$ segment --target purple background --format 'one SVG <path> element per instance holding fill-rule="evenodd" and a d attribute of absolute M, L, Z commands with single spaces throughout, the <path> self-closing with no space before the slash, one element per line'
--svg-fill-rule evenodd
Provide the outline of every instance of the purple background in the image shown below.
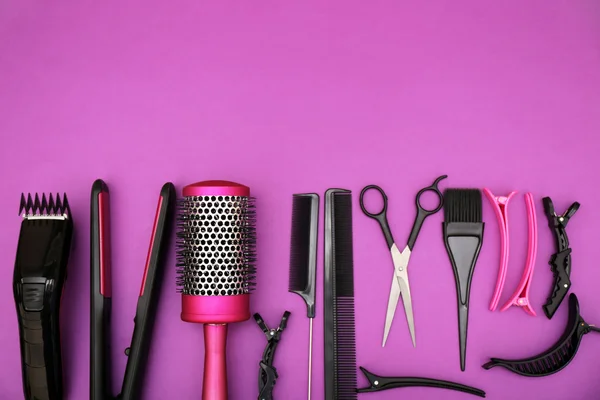
<path fill-rule="evenodd" d="M 68 400 L 88 398 L 89 348 L 89 199 L 93 179 L 105 178 L 112 192 L 114 392 L 120 387 L 126 359 L 122 352 L 130 340 L 134 315 L 159 188 L 168 179 L 180 187 L 204 179 L 229 179 L 249 185 L 258 200 L 258 289 L 252 299 L 252 311 L 259 311 L 272 326 L 286 308 L 293 313 L 275 359 L 279 374 L 275 397 L 282 399 L 305 399 L 307 324 L 301 299 L 287 292 L 291 193 L 307 191 L 323 192 L 329 187 L 346 187 L 358 193 L 365 184 L 378 183 L 388 192 L 390 225 L 398 242 L 405 243 L 414 215 L 414 195 L 441 173 L 450 175 L 442 187 L 490 187 L 495 194 L 521 191 L 511 208 L 511 258 L 502 304 L 515 288 L 524 266 L 527 236 L 523 193 L 530 190 L 535 196 L 539 222 L 539 253 L 530 297 L 539 315 L 534 319 L 515 307 L 504 313 L 487 311 L 498 267 L 499 244 L 497 223 L 488 202 L 484 199 L 485 240 L 472 285 L 467 371 L 459 371 L 454 277 L 441 239 L 441 213 L 426 221 L 411 261 L 411 282 L 418 348 L 412 348 L 403 313 L 399 308 L 386 349 L 380 347 L 392 264 L 377 225 L 360 213 L 355 195 L 354 217 L 357 343 L 357 363 L 380 374 L 423 376 L 454 380 L 486 389 L 489 399 L 599 399 L 600 335 L 586 335 L 576 358 L 566 370 L 549 378 L 527 379 L 498 368 L 487 372 L 480 367 L 490 356 L 519 358 L 539 353 L 555 342 L 565 327 L 568 309 L 563 305 L 551 322 L 541 311 L 553 278 L 546 262 L 555 248 L 541 208 L 541 196 L 550 195 L 561 213 L 575 199 L 583 205 L 568 229 L 574 253 L 572 281 L 588 323 L 600 323 L 598 249 L 600 217 L 597 211 L 600 120 L 600 4 L 596 1 L 437 1 L 419 2 L 374 1 L 235 2 L 231 1 L 107 2 L 9 0 L 0 2 L 0 167 L 2 174 L 0 252 L 3 256 L 0 298 L 0 399 L 17 399 L 22 397 L 17 325 L 11 288 L 14 257 L 20 223 L 17 211 L 20 192 L 67 191 L 76 223 L 76 238 L 62 312 Z M 180 322 L 180 296 L 175 292 L 173 254 L 158 312 L 144 399 L 198 399 L 201 390 L 203 353 L 202 326 Z M 231 326 L 228 353 L 231 399 L 254 399 L 257 391 L 257 365 L 266 341 L 253 321 Z M 361 395 L 361 399 L 468 399 L 469 395 L 421 387 Z M 314 399 L 323 399 L 321 296 L 315 326 Z M 322 258 L 319 254 L 319 296 L 321 292 Z"/>

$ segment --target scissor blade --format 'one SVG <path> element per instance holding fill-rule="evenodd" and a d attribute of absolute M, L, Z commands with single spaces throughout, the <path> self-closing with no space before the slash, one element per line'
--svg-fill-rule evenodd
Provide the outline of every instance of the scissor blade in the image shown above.
<path fill-rule="evenodd" d="M 395 268 L 395 273 L 397 280 L 399 289 L 401 293 L 408 325 L 411 336 L 413 347 L 416 347 L 416 342 L 414 330 L 414 322 L 410 289 L 408 278 L 408 265 L 411 255 L 411 251 L 407 244 L 401 253 L 395 244 L 390 248 Z"/>
<path fill-rule="evenodd" d="M 385 347 L 386 342 L 389 334 L 400 294 L 400 289 L 396 275 L 393 275 L 391 290 L 390 291 L 387 309 L 382 347 Z"/>
<path fill-rule="evenodd" d="M 400 277 L 397 277 L 398 285 L 402 294 L 403 303 L 407 320 L 408 325 L 411 336 L 413 347 L 416 347 L 416 343 L 414 325 L 414 321 L 410 288 L 407 281 Z"/>

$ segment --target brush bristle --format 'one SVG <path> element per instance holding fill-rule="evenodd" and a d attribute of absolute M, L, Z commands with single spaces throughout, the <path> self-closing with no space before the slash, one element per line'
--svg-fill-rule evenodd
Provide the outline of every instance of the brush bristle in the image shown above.
<path fill-rule="evenodd" d="M 289 281 L 288 290 L 291 292 L 306 292 L 309 288 L 309 266 L 311 262 L 311 235 L 312 229 L 316 229 L 315 222 L 311 219 L 313 208 L 313 196 L 307 195 L 294 195 L 292 205 L 292 219 L 289 272 Z"/>
<path fill-rule="evenodd" d="M 235 196 L 188 196 L 179 202 L 177 242 L 177 281 L 178 291 L 186 295 L 211 296 L 223 296 L 247 294 L 253 291 L 255 284 L 256 240 L 254 199 L 249 197 Z"/>
<path fill-rule="evenodd" d="M 449 223 L 454 222 L 461 222 L 482 223 L 482 200 L 481 191 L 477 189 L 447 189 L 444 193 L 444 208 L 445 222 Z"/>

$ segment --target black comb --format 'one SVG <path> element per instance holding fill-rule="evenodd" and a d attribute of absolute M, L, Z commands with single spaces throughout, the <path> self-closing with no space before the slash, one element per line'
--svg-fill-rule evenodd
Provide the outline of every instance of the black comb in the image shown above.
<path fill-rule="evenodd" d="M 325 256 L 324 279 L 324 299 L 325 381 L 325 400 L 357 400 L 357 393 L 355 325 L 353 264 L 352 206 L 351 191 L 340 189 L 330 189 L 326 191 L 325 212 Z"/>
<path fill-rule="evenodd" d="M 306 194 L 294 194 L 292 205 L 292 224 L 290 254 L 289 291 L 297 294 L 301 296 L 307 305 L 307 315 L 310 319 L 315 318 L 316 262 L 319 201 L 319 195 L 312 193 Z"/>
<path fill-rule="evenodd" d="M 468 308 L 470 289 L 473 274 L 483 239 L 484 225 L 482 221 L 482 201 L 481 192 L 476 189 L 446 189 L 444 196 L 444 209 L 445 221 L 443 225 L 443 235 L 446 248 L 454 271 L 458 303 L 459 341 L 461 370 L 465 371 L 468 321 Z"/>
<path fill-rule="evenodd" d="M 578 300 L 575 294 L 571 293 L 569 299 L 569 320 L 565 331 L 557 343 L 548 350 L 536 356 L 520 360 L 511 360 L 496 358 L 492 358 L 491 361 L 483 365 L 484 369 L 488 370 L 499 365 L 517 374 L 530 377 L 540 377 L 550 375 L 558 372 L 566 367 L 572 360 L 575 356 L 584 335 L 590 332 L 600 332 L 600 329 L 587 324 L 580 314 Z"/>
<path fill-rule="evenodd" d="M 306 304 L 309 321 L 308 395 L 309 400 L 311 396 L 312 354 L 313 320 L 315 316 L 316 267 L 319 196 L 313 193 L 306 194 L 294 194 L 292 205 L 292 221 L 290 254 L 289 291 L 302 297 Z"/>

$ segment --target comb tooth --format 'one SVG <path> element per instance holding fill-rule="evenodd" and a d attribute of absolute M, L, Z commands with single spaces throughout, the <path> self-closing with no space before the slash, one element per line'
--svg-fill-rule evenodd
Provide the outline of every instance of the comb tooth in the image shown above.
<path fill-rule="evenodd" d="M 26 208 L 27 214 L 28 214 L 32 213 L 33 205 L 33 201 L 31 195 L 31 193 L 28 193 Z"/>
<path fill-rule="evenodd" d="M 24 210 L 25 210 L 26 206 L 26 202 L 25 197 L 23 192 L 21 195 L 21 197 L 19 211 L 19 215 L 22 215 Z"/>
<path fill-rule="evenodd" d="M 62 209 L 63 206 L 62 205 L 61 198 L 59 193 L 56 194 L 55 206 L 54 211 L 53 209 L 55 215 L 59 213 Z"/>
<path fill-rule="evenodd" d="M 40 201 L 38 193 L 35 194 L 33 209 L 33 214 L 42 214 L 43 212 L 40 208 Z"/>
<path fill-rule="evenodd" d="M 46 214 L 50 214 L 49 213 L 47 205 L 47 201 L 45 193 L 42 194 L 41 203 L 41 209 L 42 213 Z"/>

